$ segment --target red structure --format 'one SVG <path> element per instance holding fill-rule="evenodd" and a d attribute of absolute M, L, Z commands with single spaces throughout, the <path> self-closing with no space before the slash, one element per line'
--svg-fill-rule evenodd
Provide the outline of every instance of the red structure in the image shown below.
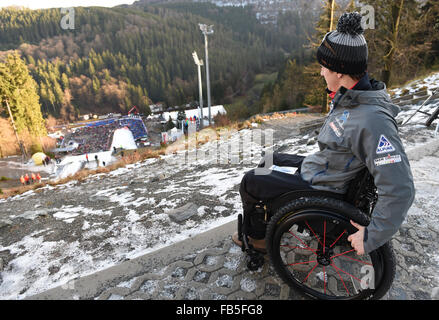
<path fill-rule="evenodd" d="M 135 106 L 134 106 L 128 111 L 128 115 L 132 114 L 132 113 L 136 115 L 140 114 L 139 113 L 138 108 Z"/>

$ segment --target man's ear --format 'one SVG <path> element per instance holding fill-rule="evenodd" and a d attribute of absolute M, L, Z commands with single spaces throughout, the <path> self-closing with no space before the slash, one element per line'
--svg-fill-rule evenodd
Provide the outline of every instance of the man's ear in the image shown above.
<path fill-rule="evenodd" d="M 344 75 L 345 74 L 337 73 L 338 80 L 339 79 L 341 79 Z"/>

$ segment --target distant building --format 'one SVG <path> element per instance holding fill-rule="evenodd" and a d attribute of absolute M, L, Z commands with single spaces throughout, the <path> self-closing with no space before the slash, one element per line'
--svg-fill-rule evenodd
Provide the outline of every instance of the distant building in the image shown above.
<path fill-rule="evenodd" d="M 149 107 L 151 111 L 152 115 L 153 114 L 159 113 L 164 111 L 163 108 L 163 104 L 152 104 L 154 105 L 149 105 Z"/>
<path fill-rule="evenodd" d="M 217 105 L 215 106 L 211 106 L 211 116 L 212 118 L 218 114 L 218 113 L 225 114 L 227 113 L 223 105 Z M 194 109 L 190 109 L 184 110 L 187 118 L 189 118 L 195 116 L 200 119 L 201 115 L 200 108 L 196 108 Z M 169 119 L 169 116 L 175 122 L 177 121 L 178 111 L 175 111 L 171 112 L 163 112 L 163 114 L 162 115 L 164 119 Z M 209 107 L 204 107 L 203 110 L 203 118 L 207 118 L 209 113 L 208 108 Z"/>
<path fill-rule="evenodd" d="M 221 7 L 225 7 L 229 6 L 240 7 L 252 6 L 255 13 L 256 17 L 261 24 L 277 24 L 279 12 L 293 11 L 294 12 L 303 12 L 307 10 L 311 12 L 320 12 L 322 0 L 309 0 L 305 1 L 293 0 L 192 0 L 195 2 L 209 2 Z M 343 7 L 347 5 L 348 0 L 340 0 L 338 4 Z"/>

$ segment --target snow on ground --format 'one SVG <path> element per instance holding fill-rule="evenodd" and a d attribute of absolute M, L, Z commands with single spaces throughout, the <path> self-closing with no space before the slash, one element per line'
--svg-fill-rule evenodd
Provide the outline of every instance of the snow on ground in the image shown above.
<path fill-rule="evenodd" d="M 393 97 L 398 97 L 407 94 L 414 93 L 417 91 L 421 90 L 422 88 L 430 90 L 435 90 L 433 89 L 439 88 L 439 72 L 436 72 L 425 78 L 409 82 L 408 84 L 399 88 L 392 90 L 388 90 L 396 95 Z"/>
<path fill-rule="evenodd" d="M 215 150 L 221 155 L 230 147 L 230 153 L 238 160 L 231 163 L 213 162 L 206 158 L 187 164 L 179 154 L 168 155 L 158 159 L 151 159 L 116 170 L 108 174 L 98 174 L 90 177 L 85 182 L 73 181 L 63 185 L 41 188 L 38 192 L 32 191 L 6 199 L 0 200 L 0 219 L 7 217 L 11 223 L 10 228 L 0 228 L 0 292 L 0 299 L 21 299 L 101 270 L 172 244 L 236 219 L 237 214 L 243 212 L 238 190 L 239 184 L 245 172 L 255 167 L 265 146 L 251 139 L 254 130 L 245 129 L 233 134 L 229 140 L 220 143 L 220 148 L 215 149 L 217 142 L 208 142 L 199 149 L 204 151 Z M 436 226 L 438 217 L 439 177 L 436 170 L 438 157 L 430 156 L 413 162 L 412 166 L 417 193 L 415 202 L 408 215 L 424 226 Z M 288 134 L 276 140 L 274 149 L 282 148 L 282 152 L 307 155 L 318 150 L 314 135 L 295 136 L 289 129 Z M 406 149 L 419 146 L 435 138 L 432 131 L 415 123 L 400 130 Z M 168 214 L 173 209 L 183 206 L 189 202 L 194 203 L 197 209 L 191 218 L 181 222 L 173 221 Z M 248 159 L 231 146 L 225 144 L 231 141 L 246 141 Z M 252 288 L 253 283 L 243 280 L 242 286 Z M 429 253 L 438 261 L 438 253 Z"/>
<path fill-rule="evenodd" d="M 438 199 L 439 195 L 439 173 L 436 166 L 439 164 L 439 157 L 428 156 L 423 158 L 421 161 L 415 161 L 411 162 L 412 171 L 416 179 L 416 204 L 409 214 L 413 217 L 423 217 L 427 215 L 429 219 L 420 220 L 420 226 L 424 228 L 430 227 L 439 232 L 439 226 L 437 223 L 439 220 L 439 203 Z M 439 258 L 438 254 L 436 258 Z"/>
<path fill-rule="evenodd" d="M 119 169 L 106 176 L 101 174 L 90 177 L 87 183 L 70 182 L 53 188 L 42 188 L 43 197 L 33 191 L 0 201 L 0 206 L 10 213 L 9 218 L 25 229 L 28 223 L 39 223 L 39 219 L 49 219 L 45 228 L 15 239 L 1 239 L 0 253 L 7 252 L 10 259 L 1 274 L 0 299 L 20 299 L 67 282 L 72 279 L 105 269 L 113 265 L 158 249 L 236 219 L 240 206 L 239 193 L 230 191 L 240 182 L 242 175 L 254 165 L 244 168 L 234 166 L 223 169 L 217 167 L 196 171 L 201 165 L 181 163 L 180 159 L 175 159 L 172 164 L 154 159 L 149 160 Z M 200 206 L 195 217 L 182 223 L 176 223 L 169 219 L 167 212 L 189 200 L 195 200 L 188 197 L 198 189 L 198 204 L 202 204 L 205 198 L 208 205 Z M 151 188 L 148 179 L 160 172 L 170 172 L 177 176 L 181 171 L 181 176 L 164 180 L 159 187 Z M 127 177 L 134 172 L 141 176 L 141 183 L 133 185 L 127 183 Z M 20 208 L 28 206 L 38 207 L 37 211 L 28 210 Z M 16 214 L 19 210 L 25 210 L 26 215 Z M 200 162 L 203 167 L 209 164 L 206 160 Z M 46 203 L 55 202 L 52 206 Z M 69 205 L 72 200 L 75 204 Z"/>
<path fill-rule="evenodd" d="M 439 71 L 423 79 L 413 81 L 401 88 L 396 89 L 390 91 L 395 94 L 394 98 L 414 93 L 420 90 L 429 89 L 433 94 L 434 90 L 439 90 Z M 413 129 L 413 127 L 420 129 L 425 128 L 424 125 L 427 119 L 427 116 L 421 112 L 416 112 L 422 106 L 422 102 L 414 104 L 406 104 L 402 106 L 402 110 L 398 116 L 398 119 L 405 125 L 401 128 L 404 130 L 406 125 L 406 121 L 409 120 L 407 124 L 410 125 L 410 129 Z M 439 106 L 439 99 L 431 99 L 419 110 L 424 112 L 431 113 Z M 436 119 L 433 124 L 435 127 L 438 122 Z M 437 94 L 439 91 L 436 91 Z M 410 116 L 411 118 L 409 121 Z"/>
<path fill-rule="evenodd" d="M 402 129 L 403 131 L 408 124 L 410 129 L 416 128 L 421 130 L 425 128 L 425 123 L 429 117 L 421 112 L 416 112 L 420 106 L 418 105 L 405 105 L 403 110 L 399 113 L 397 119 L 401 119 L 403 124 Z M 431 100 L 424 105 L 420 111 L 426 112 L 431 114 L 435 110 L 439 107 L 439 99 L 434 99 L 436 100 Z M 438 122 L 438 118 L 433 122 L 432 126 L 435 128 Z"/>

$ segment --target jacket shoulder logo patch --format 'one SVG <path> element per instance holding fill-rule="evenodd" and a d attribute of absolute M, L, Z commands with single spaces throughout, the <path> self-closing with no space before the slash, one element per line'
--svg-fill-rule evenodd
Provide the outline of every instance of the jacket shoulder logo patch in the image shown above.
<path fill-rule="evenodd" d="M 333 131 L 336 135 L 338 137 L 342 137 L 342 131 L 338 128 L 337 127 L 335 123 L 336 122 L 330 122 L 329 125 Z"/>
<path fill-rule="evenodd" d="M 349 111 L 345 110 L 340 118 L 340 120 L 342 123 L 343 125 L 348 119 L 350 114 Z"/>
<path fill-rule="evenodd" d="M 393 146 L 384 135 L 381 135 L 380 137 L 376 151 L 377 154 L 387 153 L 395 151 L 395 149 Z"/>
<path fill-rule="evenodd" d="M 387 155 L 389 156 L 385 157 L 374 159 L 374 162 L 375 166 L 379 166 L 388 164 L 392 164 L 396 163 L 401 162 L 401 156 L 399 155 L 392 155 L 394 156 Z"/>
<path fill-rule="evenodd" d="M 336 120 L 338 124 L 341 128 L 344 128 L 344 125 L 348 119 L 350 114 L 349 115 L 349 111 L 345 110 L 347 111 L 344 111 L 342 115 L 338 118 L 336 118 Z"/>

